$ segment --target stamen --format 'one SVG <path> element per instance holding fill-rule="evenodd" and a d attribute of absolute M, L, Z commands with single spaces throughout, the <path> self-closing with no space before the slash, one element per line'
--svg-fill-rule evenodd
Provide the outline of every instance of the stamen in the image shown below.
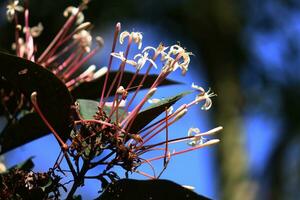
<path fill-rule="evenodd" d="M 46 66 L 44 67 L 47 67 L 56 60 L 63 55 L 73 48 L 77 44 L 76 41 L 72 41 L 72 42 L 64 47 L 64 48 L 48 59 L 47 60 L 44 65 Z"/>
<path fill-rule="evenodd" d="M 104 104 L 103 102 L 104 94 L 106 90 L 107 83 L 109 74 L 111 69 L 113 57 L 110 53 L 110 55 L 108 67 L 107 73 L 106 74 L 104 83 L 101 95 L 100 101 L 99 103 L 101 108 L 102 108 Z M 121 23 L 118 22 L 115 27 L 114 37 L 112 46 L 111 53 L 115 52 L 115 49 L 117 41 L 118 36 L 121 29 Z"/>
<path fill-rule="evenodd" d="M 28 8 L 26 8 L 24 13 L 25 21 L 25 39 L 26 49 L 27 51 L 25 52 L 28 52 L 29 49 L 29 39 L 30 35 L 29 20 L 29 12 Z M 30 55 L 28 55 L 28 53 L 27 54 L 27 59 L 29 59 Z"/>
<path fill-rule="evenodd" d="M 156 179 L 156 178 L 144 172 L 137 170 L 133 171 L 144 176 L 151 179 Z"/>
<path fill-rule="evenodd" d="M 87 55 L 82 59 L 73 67 L 67 72 L 66 73 L 64 76 L 64 77 L 67 81 L 80 67 L 92 57 L 96 54 L 99 49 L 99 47 L 97 47 L 94 49 Z"/>
<path fill-rule="evenodd" d="M 38 105 L 37 98 L 37 92 L 33 92 L 31 95 L 31 101 L 33 105 L 34 108 L 39 115 L 43 121 L 53 134 L 59 143 L 62 149 L 65 150 L 68 148 L 68 145 L 63 141 L 59 135 L 50 124 L 47 120 L 44 115 L 41 111 Z"/>
<path fill-rule="evenodd" d="M 74 58 L 78 58 L 80 57 L 81 58 L 83 53 L 79 50 L 78 51 L 72 52 L 70 56 L 65 60 L 64 60 L 62 64 L 57 67 L 53 72 L 55 74 L 57 74 L 63 70 L 70 65 L 70 63 L 74 62 L 74 59 L 77 60 L 79 60 Z"/>
<path fill-rule="evenodd" d="M 124 119 L 122 123 L 125 122 L 128 124 L 123 126 L 127 128 L 123 128 L 126 129 L 129 131 L 133 123 L 135 118 L 140 110 L 148 99 L 152 97 L 155 92 L 156 92 L 157 88 L 151 88 L 141 101 L 134 109 L 127 118 Z"/>
<path fill-rule="evenodd" d="M 172 153 L 171 152 L 171 156 L 179 155 L 187 152 L 202 148 L 208 146 L 215 144 L 221 141 L 218 139 L 213 139 L 211 140 L 210 140 L 207 142 L 201 145 L 199 145 L 195 147 L 189 148 L 178 152 Z M 164 158 L 164 154 L 163 156 L 153 157 L 155 158 L 148 159 L 146 159 L 150 162 Z M 142 163 L 144 163 L 143 161 Z"/>
<path fill-rule="evenodd" d="M 37 63 L 43 63 L 44 61 L 48 56 L 48 54 L 55 45 L 57 45 L 62 38 L 63 38 L 74 23 L 78 15 L 82 10 L 85 7 L 81 6 L 78 9 L 77 13 L 75 15 L 71 15 L 65 23 L 58 33 L 52 41 L 44 51 L 39 58 L 38 57 Z"/>
<path fill-rule="evenodd" d="M 106 94 L 106 99 L 107 99 L 114 85 L 117 80 L 118 79 L 119 79 L 118 81 L 117 88 L 119 88 L 121 84 L 122 79 L 125 67 L 127 58 L 128 56 L 132 41 L 132 37 L 130 36 L 128 40 L 128 42 L 124 57 L 125 59 L 125 61 L 122 61 L 119 68 L 117 75 L 116 75 L 110 88 L 107 95 Z M 116 101 L 117 95 L 116 93 L 113 101 L 114 103 L 115 99 Z"/>
<path fill-rule="evenodd" d="M 198 134 L 194 135 L 187 136 L 179 138 L 172 139 L 168 141 L 163 141 L 158 143 L 145 146 L 144 145 L 145 150 L 151 149 L 155 147 L 163 145 L 167 142 L 169 143 L 167 144 L 172 144 L 180 142 L 188 141 L 189 140 L 197 137 L 206 136 L 218 133 L 220 131 L 224 128 L 220 126 L 220 127 L 215 128 L 203 133 Z"/>
<path fill-rule="evenodd" d="M 167 110 L 169 109 L 165 108 L 165 115 L 166 113 L 165 117 L 166 129 L 166 140 L 165 138 L 166 142 L 165 149 L 164 166 L 168 165 L 167 164 L 167 160 L 168 146 L 168 140 L 169 142 L 168 135 L 168 112 Z"/>

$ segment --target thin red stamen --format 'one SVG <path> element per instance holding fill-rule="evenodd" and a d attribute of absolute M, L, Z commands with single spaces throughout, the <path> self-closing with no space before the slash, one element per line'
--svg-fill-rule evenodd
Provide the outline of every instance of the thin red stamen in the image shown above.
<path fill-rule="evenodd" d="M 172 156 L 178 155 L 191 151 L 205 147 L 219 142 L 219 140 L 217 139 L 212 139 L 214 140 L 209 140 L 209 141 L 201 145 L 199 145 L 195 147 L 189 148 L 184 150 L 178 151 L 180 152 L 176 152 L 169 154 Z M 164 158 L 166 156 L 162 155 L 164 156 L 160 156 L 149 159 L 146 160 L 150 162 Z M 146 162 L 142 162 L 142 164 L 144 163 Z"/>
<path fill-rule="evenodd" d="M 16 54 L 19 58 L 20 56 L 19 41 L 19 34 L 18 23 L 18 19 L 17 14 L 14 15 L 15 25 L 15 40 L 16 50 Z"/>
<path fill-rule="evenodd" d="M 144 172 L 137 170 L 133 171 L 144 176 L 151 179 L 156 179 L 156 178 Z"/>
<path fill-rule="evenodd" d="M 150 149 L 152 150 L 154 148 L 158 146 L 166 144 L 167 141 L 169 143 L 167 144 L 173 144 L 175 143 L 187 141 L 191 139 L 203 136 L 207 136 L 210 135 L 215 134 L 223 129 L 221 128 L 223 127 L 218 127 L 216 128 L 215 128 L 203 133 L 191 136 L 187 136 L 179 138 L 177 138 L 166 141 L 163 141 L 155 144 L 147 145 L 143 146 L 145 150 L 142 150 L 141 154 L 144 152 L 142 151 L 146 151 Z"/>
<path fill-rule="evenodd" d="M 145 74 L 144 75 L 140 83 L 139 84 L 138 88 L 137 88 L 129 102 L 126 107 L 125 110 L 124 114 L 128 112 L 129 108 L 136 96 L 143 85 L 150 71 L 153 66 L 153 65 L 150 61 L 150 63 Z M 155 61 L 159 54 L 157 53 L 153 56 L 152 60 Z M 122 124 L 126 121 L 124 120 L 123 120 Z"/>
<path fill-rule="evenodd" d="M 77 66 L 78 61 L 79 63 L 80 61 L 84 55 L 84 52 L 83 51 L 79 52 L 77 56 L 76 56 L 74 60 L 69 60 L 72 62 L 68 63 L 65 63 L 64 67 L 63 65 L 64 71 L 60 71 L 62 75 L 61 76 L 66 82 L 67 80 L 65 78 L 65 74 L 68 73 L 69 73 L 70 69 L 71 71 L 76 64 Z M 69 65 L 66 65 L 67 64 Z"/>
<path fill-rule="evenodd" d="M 95 123 L 103 125 L 110 126 L 110 127 L 114 125 L 112 124 L 104 121 L 98 120 L 94 120 L 90 119 L 92 120 L 82 120 L 74 121 L 74 124 L 87 123 Z"/>
<path fill-rule="evenodd" d="M 95 48 L 87 55 L 82 59 L 80 59 L 80 61 L 73 67 L 67 72 L 66 72 L 64 76 L 65 80 L 68 80 L 81 66 L 97 53 L 97 51 L 101 48 L 97 47 Z"/>
<path fill-rule="evenodd" d="M 167 162 L 166 158 L 167 160 L 168 146 L 168 139 L 169 141 L 168 137 L 169 139 L 168 134 L 168 110 L 167 112 L 168 108 L 165 108 L 165 112 L 166 114 L 165 118 L 166 128 L 166 139 L 165 150 L 164 165 L 165 167 Z"/>
<path fill-rule="evenodd" d="M 71 15 L 65 23 L 58 33 L 52 41 L 44 51 L 38 59 L 37 62 L 40 63 L 44 62 L 44 60 L 46 60 L 49 55 L 48 54 L 55 45 L 57 45 L 62 38 L 64 37 L 76 20 L 76 19 L 78 15 L 82 10 L 83 9 L 83 5 L 80 5 L 77 12 L 75 15 Z"/>
<path fill-rule="evenodd" d="M 76 60 L 75 58 L 79 59 L 77 58 L 82 57 L 83 53 L 83 51 L 82 53 L 79 49 L 78 51 L 73 52 L 66 60 L 53 71 L 54 74 L 57 74 L 69 66 L 71 62 L 74 62 L 74 58 Z"/>
<path fill-rule="evenodd" d="M 68 145 L 63 141 L 59 135 L 50 124 L 45 117 L 41 111 L 38 105 L 37 98 L 37 92 L 33 92 L 31 95 L 31 101 L 33 105 L 34 108 L 39 115 L 43 121 L 53 134 L 59 143 L 62 149 L 66 150 L 68 147 Z"/>
<path fill-rule="evenodd" d="M 124 57 L 126 59 L 120 63 L 122 64 L 120 64 L 118 72 L 114 78 L 114 79 L 105 98 L 106 99 L 108 98 L 112 90 L 115 85 L 116 81 L 119 79 L 117 86 L 117 88 L 119 88 L 121 83 L 122 78 L 124 71 L 125 66 L 126 64 L 126 60 L 128 56 L 132 41 L 132 37 L 130 36 L 129 35 L 128 43 Z M 114 98 L 113 103 L 113 107 L 114 105 L 114 103 L 117 97 L 117 93 L 116 92 Z"/>
<path fill-rule="evenodd" d="M 166 128 L 166 124 L 165 126 L 161 128 L 155 132 L 141 143 L 140 146 L 142 146 L 147 142 L 150 140 L 159 133 Z M 176 122 L 178 120 L 176 119 L 172 120 L 172 121 L 168 123 L 168 127 L 169 126 Z"/>
<path fill-rule="evenodd" d="M 110 53 L 109 63 L 108 66 L 108 70 L 106 74 L 104 83 L 101 95 L 100 102 L 99 102 L 100 104 L 101 109 L 104 104 L 103 102 L 104 94 L 106 89 L 108 78 L 111 68 L 112 64 L 113 57 Z M 118 36 L 121 29 L 121 24 L 119 23 L 117 23 L 115 27 L 115 29 L 113 43 L 111 51 L 112 54 L 115 50 L 116 45 Z"/>
<path fill-rule="evenodd" d="M 30 52 L 29 49 L 29 44 L 30 46 L 29 41 L 30 34 L 29 21 L 29 12 L 28 8 L 26 8 L 24 13 L 25 21 L 25 37 L 26 51 L 29 52 Z M 27 55 L 27 59 L 30 59 L 30 56 L 32 55 Z"/>
<path fill-rule="evenodd" d="M 50 56 L 50 58 L 54 55 L 58 48 L 62 46 L 63 44 L 67 42 L 71 39 L 72 39 L 73 35 L 78 31 L 74 30 L 73 32 L 68 35 L 64 38 L 59 41 L 48 54 L 47 57 L 49 58 Z M 49 59 L 47 59 L 46 63 L 47 63 Z"/>
<path fill-rule="evenodd" d="M 56 60 L 61 56 L 63 55 L 73 48 L 77 43 L 78 42 L 74 41 L 69 44 L 64 47 L 66 48 L 64 48 L 60 51 L 48 59 L 47 60 L 45 63 L 45 65 L 46 67 L 50 65 L 49 64 L 53 63 Z"/>

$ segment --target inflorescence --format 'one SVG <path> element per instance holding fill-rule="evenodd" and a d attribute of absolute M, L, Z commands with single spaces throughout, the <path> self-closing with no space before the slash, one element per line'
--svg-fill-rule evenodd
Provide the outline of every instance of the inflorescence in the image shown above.
<path fill-rule="evenodd" d="M 163 171 L 173 156 L 205 147 L 219 142 L 219 139 L 208 139 L 204 137 L 212 135 L 220 131 L 223 127 L 218 127 L 203 133 L 197 128 L 189 128 L 187 136 L 171 139 L 168 128 L 183 117 L 192 106 L 202 103 L 202 110 L 208 110 L 212 105 L 211 97 L 216 95 L 209 90 L 205 91 L 202 87 L 192 84 L 193 91 L 197 93 L 194 100 L 183 104 L 173 111 L 173 107 L 168 107 L 160 118 L 137 132 L 132 132 L 132 127 L 138 115 L 144 107 L 146 102 L 157 103 L 162 100 L 153 97 L 161 84 L 171 73 L 180 70 L 183 76 L 187 73 L 192 53 L 177 44 L 168 47 L 161 43 L 156 47 L 148 46 L 143 48 L 143 35 L 139 32 L 121 32 L 121 24 L 117 23 L 115 27 L 112 47 L 108 65 L 97 70 L 96 66 L 92 65 L 78 75 L 78 70 L 104 46 L 102 37 L 96 37 L 97 46 L 92 48 L 92 38 L 91 34 L 92 24 L 84 21 L 83 10 L 87 8 L 88 1 L 84 1 L 77 7 L 68 7 L 63 14 L 68 19 L 45 50 L 37 57 L 37 46 L 34 41 L 42 32 L 43 28 L 41 23 L 33 27 L 29 27 L 29 12 L 28 7 L 19 5 L 19 1 L 14 0 L 7 7 L 7 19 L 15 23 L 15 41 L 12 46 L 18 56 L 32 61 L 53 72 L 70 89 L 83 82 L 91 81 L 103 75 L 105 80 L 98 105 L 98 109 L 93 119 L 85 119 L 81 116 L 78 102 L 73 105 L 76 115 L 74 116 L 73 129 L 69 141 L 63 141 L 39 108 L 37 101 L 39 94 L 34 92 L 31 97 L 32 105 L 52 132 L 60 144 L 62 151 L 53 169 L 59 169 L 60 162 L 65 158 L 75 179 L 79 177 L 84 178 L 92 178 L 84 175 L 88 170 L 100 165 L 106 166 L 105 170 L 95 177 L 102 181 L 104 176 L 112 177 L 111 167 L 120 166 L 127 172 L 135 172 L 150 178 L 160 178 L 161 172 L 157 175 L 152 165 L 152 161 L 163 160 Z M 132 108 L 133 102 L 140 91 L 147 77 L 152 69 L 160 71 L 156 79 L 138 104 Z M 130 82 L 121 84 L 126 67 L 134 67 L 135 71 Z M 185 141 L 190 147 L 184 150 L 176 151 L 172 149 L 172 144 Z M 139 170 L 138 167 L 143 164 L 148 164 L 153 170 L 153 174 L 148 174 Z M 111 86 L 107 83 L 109 75 L 114 67 L 118 70 Z M 130 59 L 128 55 L 134 44 L 141 51 Z M 159 134 L 165 134 L 165 140 L 160 142 L 152 142 L 154 137 Z M 161 151 L 161 156 L 148 158 L 146 154 L 151 151 Z M 133 85 L 136 78 L 144 70 L 143 78 L 138 85 Z M 25 25 L 20 25 L 18 17 L 19 13 L 24 13 Z M 123 51 L 116 52 L 116 46 L 119 42 L 124 47 Z M 119 60 L 117 67 L 112 64 Z M 113 96 L 113 101 L 109 100 L 109 96 Z M 82 159 L 83 165 L 79 164 Z M 118 177 L 114 173 L 113 177 Z M 113 91 L 114 86 L 117 90 Z"/>

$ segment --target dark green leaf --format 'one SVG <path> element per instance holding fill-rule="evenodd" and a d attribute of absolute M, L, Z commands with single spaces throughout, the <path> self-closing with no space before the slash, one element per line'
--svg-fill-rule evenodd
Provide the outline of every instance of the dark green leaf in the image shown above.
<path fill-rule="evenodd" d="M 77 103 L 79 104 L 79 109 L 80 113 L 83 118 L 84 119 L 88 120 L 89 119 L 94 119 L 93 115 L 94 116 L 98 110 L 98 108 L 99 102 L 93 100 L 85 99 L 77 99 Z"/>
<path fill-rule="evenodd" d="M 171 106 L 186 95 L 192 93 L 192 91 L 186 91 L 174 96 L 164 99 L 157 103 L 150 106 L 144 110 L 141 111 L 137 116 L 131 127 L 130 131 L 128 132 L 135 133 L 136 133 L 143 128 L 148 124 L 162 113 L 166 110 L 165 109 L 170 107 Z"/>
<path fill-rule="evenodd" d="M 17 93 L 13 93 L 14 95 L 10 95 L 9 100 L 6 100 L 5 105 L 6 103 L 6 108 L 1 104 L 2 100 L 1 98 L 0 105 L 0 115 L 4 115 L 7 112 L 13 112 L 17 106 L 18 96 L 21 94 Z M 13 91 L 13 86 L 9 83 L 6 81 L 1 79 L 1 76 L 0 78 L 0 87 L 1 93 L 3 92 L 5 94 L 12 94 Z"/>
<path fill-rule="evenodd" d="M 34 164 L 32 160 L 34 158 L 33 156 L 29 158 L 23 162 L 8 169 L 8 171 L 12 170 L 13 169 L 17 169 L 21 170 L 28 171 L 32 170 L 34 166 Z"/>
<path fill-rule="evenodd" d="M 82 199 L 81 195 L 74 195 L 73 198 L 73 200 L 82 200 Z"/>
<path fill-rule="evenodd" d="M 95 99 L 100 98 L 101 92 L 102 92 L 105 79 L 105 75 L 97 79 L 90 82 L 86 82 L 82 83 L 76 87 L 71 91 L 72 96 L 76 99 Z M 150 88 L 156 79 L 158 75 L 154 74 L 155 75 L 148 75 L 142 87 L 143 88 Z M 131 72 L 124 72 L 124 73 L 121 84 L 125 87 L 131 80 L 134 74 Z M 108 85 L 109 88 L 113 82 L 113 80 L 117 73 L 116 71 L 109 72 Z M 143 74 L 139 74 L 134 81 L 131 87 L 138 86 L 143 77 Z M 180 82 L 175 81 L 167 79 L 160 84 L 163 85 L 167 85 L 180 84 Z M 115 84 L 112 90 L 111 95 L 115 95 L 114 94 L 117 88 L 117 84 Z M 108 91 L 108 88 L 105 90 Z"/>
<path fill-rule="evenodd" d="M 55 130 L 65 139 L 69 136 L 70 128 L 70 107 L 72 103 L 71 95 L 65 85 L 52 73 L 46 69 L 28 60 L 0 52 L 1 67 L 0 68 L 0 76 L 3 80 L 7 81 L 25 95 L 26 99 L 29 100 L 32 92 L 36 91 L 38 95 L 38 103 L 41 110 Z M 2 146 L 1 154 L 21 145 L 38 138 L 49 133 L 48 130 L 40 118 L 34 117 L 35 121 L 35 124 L 24 128 L 20 127 L 16 129 L 19 131 L 12 136 L 10 131 L 4 132 L 0 135 L 0 143 Z M 40 130 L 36 130 L 35 126 L 41 128 Z M 34 129 L 26 129 L 31 126 Z M 6 145 L 6 143 L 10 143 L 10 145 Z M 22 124 L 20 122 L 18 126 Z M 4 129 L 9 130 L 10 128 Z"/>
<path fill-rule="evenodd" d="M 1 142 L 1 146 L 2 150 L 1 153 L 4 153 L 12 149 L 27 143 L 33 140 L 41 137 L 46 135 L 49 131 L 48 129 L 43 123 L 37 113 L 31 113 L 26 115 L 19 120 L 15 122 L 10 125 L 4 130 L 3 130 L 1 136 L 0 134 Z"/>
<path fill-rule="evenodd" d="M 99 102 L 93 100 L 85 99 L 78 99 L 77 101 L 79 104 L 80 113 L 83 118 L 88 120 L 89 119 L 94 119 L 93 115 L 94 116 L 98 110 L 98 106 Z M 104 106 L 104 111 L 109 115 L 111 108 L 106 106 Z M 121 108 L 119 108 L 118 111 L 119 116 L 123 115 L 125 111 Z M 114 121 L 116 120 L 116 114 L 114 113 L 111 118 L 113 122 Z M 125 114 L 124 116 L 126 116 Z"/>
<path fill-rule="evenodd" d="M 40 187 L 43 192 L 45 192 L 51 185 L 52 187 L 52 183 L 53 183 L 51 178 L 49 178 L 47 184 L 44 186 Z"/>
<path fill-rule="evenodd" d="M 100 176 L 99 179 L 101 182 L 101 186 L 102 190 L 104 190 L 109 186 L 109 182 L 103 177 Z"/>
<path fill-rule="evenodd" d="M 161 200 L 173 200 L 177 199 L 184 200 L 210 200 L 203 196 L 199 195 L 192 191 L 183 187 L 182 186 L 171 181 L 165 180 L 138 180 L 126 179 L 122 179 L 111 184 L 97 200 L 108 200 L 123 199 L 138 200 L 142 199 Z"/>

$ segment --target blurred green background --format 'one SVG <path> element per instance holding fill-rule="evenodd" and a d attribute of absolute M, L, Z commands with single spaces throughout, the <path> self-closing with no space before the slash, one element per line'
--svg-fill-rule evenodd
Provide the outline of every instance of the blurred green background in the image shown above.
<path fill-rule="evenodd" d="M 218 136 L 222 142 L 216 146 L 214 151 L 209 153 L 213 160 L 214 173 L 213 180 L 207 180 L 197 177 L 201 182 L 215 188 L 206 192 L 201 190 L 202 194 L 215 199 L 234 200 L 249 199 L 299 199 L 300 193 L 300 104 L 300 2 L 296 0 L 210 0 L 206 1 L 192 0 L 154 0 L 150 1 L 132 0 L 113 0 L 109 1 L 93 0 L 90 4 L 88 9 L 85 13 L 86 19 L 93 22 L 97 31 L 105 38 L 116 22 L 120 21 L 126 28 L 143 32 L 143 27 L 149 32 L 155 32 L 155 39 L 176 41 L 176 39 L 196 55 L 195 59 L 197 64 L 194 68 L 199 74 L 204 85 L 211 87 L 218 97 L 214 98 L 214 105 L 208 116 L 210 125 L 223 125 L 224 131 Z M 38 0 L 30 0 L 31 18 L 32 25 L 43 22 L 45 29 L 42 35 L 37 41 L 42 49 L 46 46 L 63 22 L 62 10 L 66 7 L 79 2 L 70 0 L 60 1 Z M 2 51 L 9 49 L 13 40 L 13 30 L 12 25 L 6 22 L 5 11 L 6 1 L 1 1 L 0 38 L 0 47 Z"/>

